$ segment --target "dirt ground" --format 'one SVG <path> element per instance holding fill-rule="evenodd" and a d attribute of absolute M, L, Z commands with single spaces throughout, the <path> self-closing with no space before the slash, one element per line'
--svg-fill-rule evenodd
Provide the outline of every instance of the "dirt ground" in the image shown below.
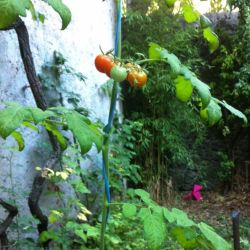
<path fill-rule="evenodd" d="M 231 192 L 227 194 L 222 196 L 223 195 L 213 192 L 203 192 L 202 195 L 203 198 L 202 201 L 185 201 L 180 198 L 184 195 L 185 194 L 181 194 L 179 201 L 179 207 L 188 213 L 191 218 L 197 222 L 203 221 L 211 225 L 224 237 L 228 239 L 232 239 L 232 229 L 231 212 L 234 210 L 238 210 L 240 213 L 240 229 L 241 237 L 248 240 L 250 243 L 250 191 L 245 191 L 243 192 Z"/>

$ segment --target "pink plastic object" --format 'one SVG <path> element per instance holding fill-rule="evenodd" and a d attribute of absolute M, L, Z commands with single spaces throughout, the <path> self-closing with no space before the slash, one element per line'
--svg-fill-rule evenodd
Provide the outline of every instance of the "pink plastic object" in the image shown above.
<path fill-rule="evenodd" d="M 183 198 L 185 200 L 193 200 L 191 199 L 199 201 L 203 199 L 202 198 L 200 191 L 202 188 L 202 186 L 197 184 L 196 183 L 193 187 L 193 191 L 188 193 L 189 194 L 184 195 Z"/>
<path fill-rule="evenodd" d="M 197 184 L 195 184 L 193 188 L 193 190 L 192 195 L 194 199 L 199 201 L 200 199 L 201 201 L 202 197 L 200 191 L 202 188 L 202 186 Z"/>

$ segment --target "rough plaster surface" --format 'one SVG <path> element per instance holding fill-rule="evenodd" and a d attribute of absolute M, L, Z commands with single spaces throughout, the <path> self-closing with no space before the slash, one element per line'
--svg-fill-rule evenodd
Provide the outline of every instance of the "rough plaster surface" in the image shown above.
<path fill-rule="evenodd" d="M 89 0 L 64 0 L 72 12 L 72 21 L 66 30 L 61 31 L 61 21 L 58 15 L 47 5 L 37 0 L 35 5 L 37 10 L 45 14 L 46 20 L 44 24 L 32 21 L 30 16 L 24 19 L 29 31 L 31 47 L 37 71 L 38 74 L 43 63 L 51 61 L 54 50 L 61 52 L 67 60 L 69 65 L 87 77 L 86 84 L 84 84 L 75 78 L 64 76 L 64 82 L 73 90 L 81 95 L 82 99 L 81 105 L 91 110 L 91 116 L 106 122 L 109 105 L 109 100 L 100 94 L 99 87 L 108 79 L 105 75 L 97 72 L 94 66 L 94 58 L 100 52 L 99 45 L 106 51 L 112 49 L 114 45 L 115 1 Z M 9 191 L 20 192 L 25 191 L 16 199 L 20 201 L 21 210 L 21 214 L 27 210 L 27 197 L 35 172 L 35 167 L 43 164 L 48 157 L 48 146 L 45 133 L 36 134 L 36 132 L 26 129 L 23 132 L 25 139 L 25 149 L 21 152 L 12 149 L 7 150 L 16 143 L 10 138 L 5 141 L 0 138 L 0 197 L 7 199 L 14 198 Z M 15 101 L 26 105 L 35 106 L 33 97 L 29 88 L 25 88 L 28 84 L 20 56 L 16 35 L 14 31 L 1 31 L 0 36 L 0 108 L 4 101 Z M 1 214 L 2 208 L 0 208 L 0 221 L 2 217 Z"/>

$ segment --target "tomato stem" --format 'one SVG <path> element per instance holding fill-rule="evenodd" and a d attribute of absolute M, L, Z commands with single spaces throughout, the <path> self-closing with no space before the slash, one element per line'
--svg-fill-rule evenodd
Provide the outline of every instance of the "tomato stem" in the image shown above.
<path fill-rule="evenodd" d="M 149 62 L 155 62 L 160 61 L 158 62 L 163 62 L 167 63 L 168 62 L 164 59 L 145 59 L 137 61 L 134 63 L 141 65 L 139 64 L 143 64 Z"/>

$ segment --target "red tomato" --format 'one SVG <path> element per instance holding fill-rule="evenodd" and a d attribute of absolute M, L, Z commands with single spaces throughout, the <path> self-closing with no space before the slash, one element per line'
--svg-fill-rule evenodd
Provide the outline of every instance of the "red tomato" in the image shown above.
<path fill-rule="evenodd" d="M 112 58 L 106 55 L 98 55 L 95 59 L 95 64 L 96 68 L 99 72 L 106 73 L 108 76 L 110 73 L 110 71 L 113 66 L 114 66 L 114 62 L 113 62 Z"/>

